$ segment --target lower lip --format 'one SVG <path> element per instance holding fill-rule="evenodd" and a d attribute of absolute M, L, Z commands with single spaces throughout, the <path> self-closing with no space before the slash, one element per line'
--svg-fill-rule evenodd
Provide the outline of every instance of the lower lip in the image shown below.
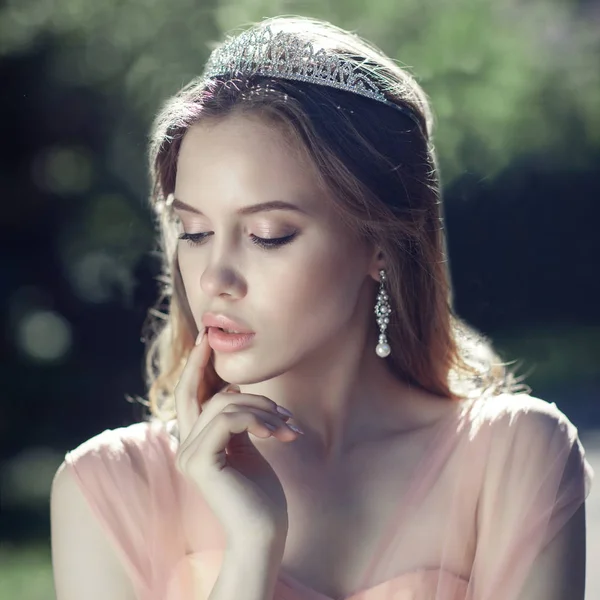
<path fill-rule="evenodd" d="M 219 352 L 233 352 L 244 349 L 250 345 L 256 333 L 242 333 L 236 334 L 230 333 L 226 333 L 215 327 L 208 327 L 208 337 L 209 345 L 215 350 Z"/>

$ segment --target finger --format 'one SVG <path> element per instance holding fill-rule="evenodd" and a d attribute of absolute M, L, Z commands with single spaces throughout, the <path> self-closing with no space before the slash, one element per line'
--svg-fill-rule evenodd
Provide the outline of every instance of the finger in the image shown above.
<path fill-rule="evenodd" d="M 296 439 L 300 433 L 291 428 L 288 422 L 289 417 L 258 408 L 245 405 L 241 405 L 231 404 L 224 408 L 222 412 L 228 413 L 242 411 L 248 411 L 254 413 L 265 424 L 269 424 L 273 426 L 272 436 L 279 439 L 288 440 Z"/>
<path fill-rule="evenodd" d="M 287 416 L 279 412 L 279 406 L 271 399 L 261 395 L 247 394 L 241 393 L 238 385 L 231 383 L 227 383 L 220 391 L 216 393 L 206 402 L 202 406 L 201 417 L 196 420 L 188 434 L 188 439 L 190 442 L 200 434 L 202 430 L 219 412 L 235 410 L 252 409 L 259 409 L 279 419 L 286 421 L 294 415 Z"/>
<path fill-rule="evenodd" d="M 199 416 L 200 412 L 197 400 L 197 393 L 199 385 L 204 376 L 204 372 L 209 358 L 211 349 L 208 343 L 205 327 L 201 341 L 192 348 L 175 389 L 175 401 L 177 421 L 180 433 L 179 437 L 180 443 L 186 439 Z"/>
<path fill-rule="evenodd" d="M 221 471 L 226 465 L 226 448 L 234 435 L 248 432 L 260 438 L 266 438 L 272 436 L 272 431 L 267 427 L 262 419 L 252 412 L 246 411 L 219 413 L 207 424 L 197 436 L 192 436 L 189 445 L 181 450 L 178 459 L 180 467 L 185 473 L 188 461 L 194 460 L 202 470 L 205 467 L 212 468 L 216 467 Z"/>
<path fill-rule="evenodd" d="M 262 417 L 267 417 L 270 419 L 277 419 L 277 422 L 281 421 L 285 423 L 291 418 L 287 415 L 283 415 L 275 411 L 245 404 L 231 403 L 223 408 L 221 412 L 232 412 L 238 410 L 248 410 Z"/>

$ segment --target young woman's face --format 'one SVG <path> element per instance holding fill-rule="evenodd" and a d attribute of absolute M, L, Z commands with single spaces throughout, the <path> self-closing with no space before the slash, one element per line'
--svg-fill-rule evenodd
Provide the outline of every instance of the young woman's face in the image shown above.
<path fill-rule="evenodd" d="M 254 383 L 272 378 L 300 365 L 317 367 L 330 351 L 353 339 L 348 333 L 374 319 L 371 293 L 377 282 L 368 278 L 373 252 L 353 238 L 333 212 L 330 199 L 318 187 L 314 167 L 274 125 L 246 115 L 234 115 L 215 123 L 195 125 L 184 137 L 179 155 L 173 207 L 178 218 L 181 235 L 205 234 L 196 242 L 184 239 L 178 241 L 178 258 L 188 303 L 199 330 L 203 330 L 202 317 L 205 312 L 224 313 L 240 320 L 256 333 L 251 347 L 232 353 L 213 352 L 215 369 L 222 380 L 239 383 Z M 237 210 L 273 200 L 292 204 L 300 210 L 271 210 L 242 215 Z M 261 247 L 261 240 L 281 240 L 281 244 Z"/>

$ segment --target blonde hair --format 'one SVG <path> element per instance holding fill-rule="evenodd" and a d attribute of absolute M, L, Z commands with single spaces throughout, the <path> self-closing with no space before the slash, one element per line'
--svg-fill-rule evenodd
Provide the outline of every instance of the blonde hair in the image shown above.
<path fill-rule="evenodd" d="M 478 395 L 531 390 L 522 385 L 494 351 L 490 340 L 465 323 L 454 313 L 442 209 L 439 170 L 432 140 L 433 116 L 426 94 L 412 76 L 374 46 L 355 35 L 320 20 L 298 17 L 278 17 L 259 22 L 293 29 L 331 53 L 345 52 L 358 61 L 367 60 L 362 67 L 380 81 L 388 99 L 413 111 L 418 118 L 418 126 L 396 109 L 358 95 L 320 85 L 258 76 L 207 80 L 197 77 L 166 102 L 154 121 L 149 148 L 151 203 L 157 217 L 163 261 L 162 289 L 157 307 L 148 313 L 146 363 L 149 406 L 152 416 L 165 421 L 175 417 L 174 389 L 198 331 L 188 305 L 177 260 L 175 224 L 165 198 L 174 191 L 177 159 L 183 136 L 192 125 L 209 120 L 216 121 L 234 113 L 256 115 L 284 131 L 315 163 L 322 183 L 332 194 L 335 209 L 345 224 L 361 239 L 378 245 L 386 258 L 387 290 L 393 310 L 387 332 L 392 352 L 386 359 L 397 378 L 452 401 Z M 198 402 L 202 404 L 227 383 L 217 375 L 211 362 Z"/>

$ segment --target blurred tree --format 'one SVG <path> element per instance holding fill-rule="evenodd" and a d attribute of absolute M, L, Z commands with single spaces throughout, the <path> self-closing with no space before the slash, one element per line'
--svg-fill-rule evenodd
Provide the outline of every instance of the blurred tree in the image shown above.
<path fill-rule="evenodd" d="M 136 154 L 126 133 L 133 114 L 147 124 L 161 101 L 201 71 L 211 44 L 220 39 L 223 33 L 266 17 L 284 13 L 302 14 L 322 18 L 369 38 L 414 73 L 432 99 L 438 122 L 436 140 L 445 179 L 449 182 L 466 169 L 493 176 L 518 156 L 540 150 L 567 166 L 584 166 L 590 155 L 590 148 L 600 146 L 600 71 L 598 67 L 600 14 L 597 3 L 566 3 L 559 0 L 496 0 L 455 0 L 448 2 L 413 0 L 374 0 L 369 2 L 341 0 L 263 1 L 233 0 L 218 2 L 135 0 L 92 3 L 82 0 L 9 0 L 0 11 L 0 56 L 25 51 L 47 34 L 61 37 L 61 46 L 51 65 L 53 76 L 64 81 L 94 86 L 111 95 L 125 90 L 129 109 L 114 116 L 114 168 L 131 163 L 125 159 Z M 132 188 L 139 194 L 139 181 L 131 180 Z"/>
<path fill-rule="evenodd" d="M 597 238 L 600 138 L 600 6 L 597 0 L 579 3 L 556 0 L 402 0 L 218 0 L 199 2 L 195 0 L 4 0 L 0 7 L 0 80 L 3 86 L 0 185 L 5 200 L 0 219 L 1 301 L 8 332 L 0 346 L 4 402 L 0 403 L 0 454 L 7 458 L 22 452 L 13 473 L 26 464 L 37 470 L 23 472 L 12 481 L 38 481 L 39 457 L 48 448 L 70 448 L 103 429 L 137 420 L 142 409 L 122 402 L 124 394 L 143 394 L 141 325 L 156 295 L 153 224 L 147 207 L 146 138 L 152 118 L 163 101 L 200 72 L 211 48 L 227 32 L 277 14 L 301 14 L 324 19 L 367 38 L 412 71 L 430 97 L 437 120 L 435 139 L 444 183 L 452 270 L 458 313 L 484 332 L 498 332 L 507 359 L 525 358 L 525 369 L 555 385 L 570 378 L 591 381 L 596 375 L 600 328 L 575 329 L 598 321 Z M 27 521 L 33 536 L 41 521 L 47 526 L 46 506 L 35 521 L 28 511 L 14 512 L 21 496 L 15 492 L 13 508 L 0 517 L 0 532 L 23 537 Z M 48 485 L 60 452 L 44 468 Z M 31 458 L 21 449 L 41 445 Z M 559 322 L 566 324 L 559 333 L 547 329 Z M 569 401 L 577 399 L 570 381 Z"/>

